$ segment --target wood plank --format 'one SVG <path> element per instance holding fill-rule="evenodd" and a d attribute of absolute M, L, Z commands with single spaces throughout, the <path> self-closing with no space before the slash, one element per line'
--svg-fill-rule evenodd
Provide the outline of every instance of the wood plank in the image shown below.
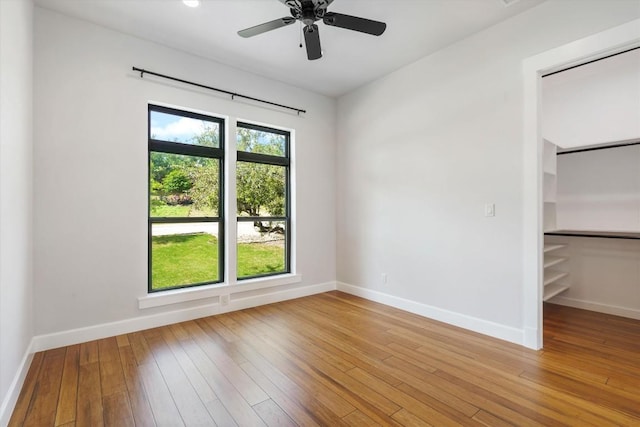
<path fill-rule="evenodd" d="M 292 427 L 297 425 L 273 400 L 269 399 L 253 406 L 253 408 L 259 416 L 260 416 L 267 426 L 280 427 Z"/>
<path fill-rule="evenodd" d="M 33 391 L 34 395 L 25 417 L 24 426 L 41 426 L 47 424 L 53 424 L 55 419 L 64 362 L 66 351 L 65 347 L 60 349 L 49 350 L 45 352 L 44 357 L 37 381 Z"/>
<path fill-rule="evenodd" d="M 403 408 L 397 412 L 392 416 L 394 420 L 398 421 L 400 423 L 404 426 L 412 426 L 418 427 L 429 426 L 433 426 L 433 425 L 415 415 L 406 409 Z"/>
<path fill-rule="evenodd" d="M 192 361 L 198 368 L 209 385 L 221 401 L 226 409 L 238 425 L 265 425 L 255 412 L 238 391 L 228 380 L 207 355 L 199 344 L 192 340 L 183 340 L 181 345 L 186 353 Z"/>
<path fill-rule="evenodd" d="M 479 422 L 488 427 L 510 427 L 514 426 L 514 425 L 490 413 L 483 410 L 479 410 L 478 413 L 473 416 L 474 420 Z"/>
<path fill-rule="evenodd" d="M 80 360 L 80 345 L 74 345 L 66 348 L 66 350 L 59 396 L 55 420 L 55 427 L 76 421 L 77 394 L 78 388 L 78 372 Z"/>
<path fill-rule="evenodd" d="M 183 370 L 173 354 L 168 348 L 162 336 L 154 335 L 147 337 L 144 335 L 153 354 L 159 369 L 162 375 L 185 425 L 213 425 L 214 422 L 188 377 Z"/>
<path fill-rule="evenodd" d="M 366 427 L 382 426 L 361 412 L 357 410 L 342 418 L 347 425 L 354 426 L 368 426 Z"/>
<path fill-rule="evenodd" d="M 185 425 L 159 369 L 156 364 L 147 362 L 138 367 L 144 388 L 157 425 L 159 426 L 176 427 Z"/>
<path fill-rule="evenodd" d="M 78 388 L 78 393 L 76 413 L 76 424 L 83 426 L 104 426 L 102 399 L 100 379 L 100 366 L 98 361 L 90 363 L 81 363 L 79 367 Z M 97 350 L 97 342 L 95 347 Z"/>
<path fill-rule="evenodd" d="M 381 380 L 370 374 L 361 370 L 360 368 L 355 368 L 348 372 L 352 376 L 359 381 L 373 388 L 378 390 L 383 394 L 387 396 L 401 407 L 406 408 L 410 408 L 415 415 L 424 420 L 437 425 L 442 425 L 459 426 L 464 425 L 459 422 L 451 419 L 447 415 L 428 405 L 423 403 L 419 400 L 397 388 L 390 386 Z"/>
<path fill-rule="evenodd" d="M 297 425 L 316 426 L 320 425 L 311 417 L 303 405 L 284 392 L 273 382 L 258 368 L 252 362 L 244 362 L 241 367 L 256 383 L 260 385 L 276 404 L 284 410 L 294 421 Z"/>
<path fill-rule="evenodd" d="M 98 341 L 89 341 L 91 342 L 82 343 L 80 346 L 80 365 L 85 365 L 95 363 L 99 361 L 98 345 Z"/>
<path fill-rule="evenodd" d="M 179 337 L 174 334 L 174 328 L 166 328 L 163 332 L 163 337 L 166 342 L 200 398 L 210 415 L 217 425 L 225 425 L 230 426 L 236 424 L 232 417 L 222 403 L 199 369 L 198 365 L 193 362 L 182 346 L 182 340 L 189 346 L 189 334 L 182 328 L 183 334 Z"/>
<path fill-rule="evenodd" d="M 113 394 L 118 394 L 126 392 L 126 385 L 123 374 L 117 342 L 115 338 L 107 338 L 98 341 L 98 346 L 100 370 L 100 379 L 102 394 L 103 398 Z"/>
<path fill-rule="evenodd" d="M 115 337 L 117 342 L 117 346 L 120 348 L 121 347 L 129 346 L 130 344 L 127 335 L 119 335 Z"/>
<path fill-rule="evenodd" d="M 121 364 L 129 398 L 129 402 L 131 406 L 131 410 L 134 420 L 136 426 L 145 427 L 155 426 L 155 422 L 148 399 L 135 358 L 131 346 L 124 346 L 118 348 Z"/>
<path fill-rule="evenodd" d="M 9 422 L 9 427 L 22 426 L 24 422 L 27 412 L 32 401 L 36 397 L 35 390 L 38 382 L 38 378 L 44 357 L 44 352 L 37 352 L 34 355 L 18 399 Z"/>
<path fill-rule="evenodd" d="M 135 423 L 131 409 L 127 393 L 125 392 L 117 392 L 103 397 L 103 403 L 104 423 L 105 427 L 113 426 L 114 427 L 134 427 Z"/>

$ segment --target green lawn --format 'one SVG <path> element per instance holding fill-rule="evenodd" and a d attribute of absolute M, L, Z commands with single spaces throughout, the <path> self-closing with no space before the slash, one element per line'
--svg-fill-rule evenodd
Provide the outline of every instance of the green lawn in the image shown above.
<path fill-rule="evenodd" d="M 216 212 L 213 210 L 199 210 L 194 207 L 194 205 L 168 205 L 160 201 L 154 200 L 151 205 L 151 217 L 191 217 L 212 216 L 216 216 Z"/>
<path fill-rule="evenodd" d="M 216 237 L 203 233 L 194 234 L 159 236 L 152 237 L 152 289 L 158 289 L 196 283 L 218 281 L 218 243 Z M 244 277 L 282 271 L 284 270 L 284 245 L 269 243 L 243 243 L 238 245 L 238 277 Z"/>
<path fill-rule="evenodd" d="M 189 215 L 190 206 L 184 206 L 176 205 L 172 206 L 164 204 L 151 205 L 151 217 L 184 217 Z"/>

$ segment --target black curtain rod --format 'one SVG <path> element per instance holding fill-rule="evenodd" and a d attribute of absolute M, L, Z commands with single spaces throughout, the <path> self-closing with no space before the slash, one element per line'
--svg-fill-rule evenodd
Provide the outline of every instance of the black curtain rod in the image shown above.
<path fill-rule="evenodd" d="M 595 146 L 583 148 L 572 149 L 560 151 L 557 152 L 557 155 L 571 154 L 599 150 L 616 148 L 632 146 L 636 145 L 640 145 L 640 140 L 636 141 L 621 143 L 613 144 L 609 145 Z"/>
<path fill-rule="evenodd" d="M 155 76 L 174 81 L 194 86 L 226 94 L 231 95 L 232 99 L 236 97 L 245 99 L 286 109 L 296 111 L 298 115 L 301 113 L 306 113 L 306 110 L 298 108 L 292 107 L 277 103 L 229 91 L 205 85 L 170 76 L 135 67 L 132 67 L 133 71 L 139 71 L 141 79 L 145 73 Z"/>
<path fill-rule="evenodd" d="M 553 72 L 542 75 L 542 78 L 550 76 L 566 71 L 586 65 L 606 59 L 629 52 L 635 50 L 640 49 L 640 45 L 632 48 L 603 57 L 572 66 Z"/>

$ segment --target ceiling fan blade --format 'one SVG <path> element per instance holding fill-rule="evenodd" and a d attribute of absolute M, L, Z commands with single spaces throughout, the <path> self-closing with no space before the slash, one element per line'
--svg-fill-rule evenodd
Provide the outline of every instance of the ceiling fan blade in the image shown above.
<path fill-rule="evenodd" d="M 298 10 L 301 8 L 299 0 L 278 0 L 287 7 Z"/>
<path fill-rule="evenodd" d="M 322 54 L 319 35 L 319 30 L 317 24 L 312 24 L 312 25 L 304 27 L 304 35 L 307 52 L 308 60 L 315 60 L 321 58 Z"/>
<path fill-rule="evenodd" d="M 292 17 L 284 17 L 278 19 L 261 24 L 248 28 L 238 31 L 238 35 L 245 38 L 252 37 L 263 33 L 269 31 L 277 29 L 294 23 L 296 19 Z"/>
<path fill-rule="evenodd" d="M 320 8 L 327 10 L 325 9 L 335 0 L 317 0 L 317 7 Z"/>
<path fill-rule="evenodd" d="M 324 15 L 323 22 L 327 25 L 334 26 L 377 36 L 381 35 L 386 29 L 386 23 L 338 13 L 328 12 Z"/>

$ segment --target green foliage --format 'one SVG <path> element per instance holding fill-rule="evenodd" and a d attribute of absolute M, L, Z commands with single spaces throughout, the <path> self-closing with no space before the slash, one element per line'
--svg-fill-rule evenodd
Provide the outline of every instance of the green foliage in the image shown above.
<path fill-rule="evenodd" d="M 164 178 L 162 182 L 163 189 L 167 194 L 177 195 L 189 191 L 193 187 L 193 183 L 188 175 L 184 170 L 178 169 L 172 169 Z"/>
<path fill-rule="evenodd" d="M 190 172 L 194 185 L 190 190 L 189 194 L 196 208 L 202 211 L 209 212 L 214 216 L 218 214 L 219 180 L 219 170 L 218 161 L 210 160 L 209 161 L 196 167 L 191 168 Z"/>
<path fill-rule="evenodd" d="M 200 157 L 153 152 L 150 159 L 150 181 L 152 214 L 159 212 L 167 205 L 182 205 L 192 203 L 195 209 L 207 215 L 218 215 L 220 187 L 219 160 Z M 286 182 L 285 167 L 245 162 L 238 162 L 236 171 L 237 187 L 237 208 L 240 215 L 259 216 L 263 215 L 280 216 L 285 215 L 285 188 Z M 284 136 L 238 127 L 237 144 L 239 150 L 280 156 L 284 155 L 285 143 Z M 208 127 L 206 131 L 192 138 L 191 143 L 204 146 L 219 147 L 217 127 Z"/>
<path fill-rule="evenodd" d="M 208 122 L 203 122 L 205 129 L 201 134 L 196 135 L 191 139 L 191 143 L 202 146 L 211 147 L 219 147 L 218 128 L 219 127 L 206 124 Z"/>
<path fill-rule="evenodd" d="M 275 216 L 283 216 L 285 212 L 285 185 L 286 181 L 285 168 L 280 166 L 243 162 L 238 162 L 236 174 L 237 186 L 237 208 L 239 215 L 244 213 L 250 216 L 270 215 Z M 243 151 L 282 156 L 284 155 L 284 136 L 243 128 L 238 128 L 237 139 L 237 147 L 239 151 Z"/>
<path fill-rule="evenodd" d="M 284 215 L 285 205 L 285 168 L 280 166 L 243 162 L 238 162 L 236 178 L 237 182 L 237 207 L 240 214 L 245 213 L 251 216 L 258 216 L 268 214 L 274 216 L 279 216 Z M 262 211 L 262 207 L 266 212 Z"/>
<path fill-rule="evenodd" d="M 285 137 L 282 135 L 258 131 L 240 127 L 237 130 L 237 135 L 236 142 L 238 151 L 242 151 L 279 156 L 285 156 Z"/>

